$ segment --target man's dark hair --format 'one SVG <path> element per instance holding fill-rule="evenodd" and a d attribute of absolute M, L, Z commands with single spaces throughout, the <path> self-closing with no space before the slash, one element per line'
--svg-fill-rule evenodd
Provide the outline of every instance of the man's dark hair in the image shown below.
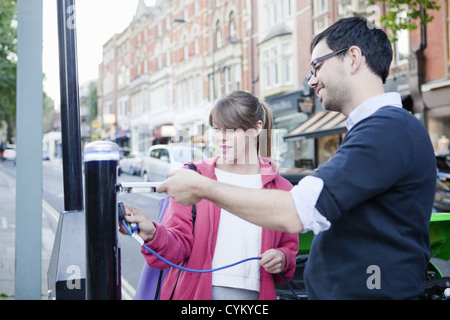
<path fill-rule="evenodd" d="M 384 84 L 388 75 L 393 55 L 392 46 L 385 32 L 372 24 L 366 19 L 362 17 L 353 17 L 349 18 L 344 18 L 339 20 L 331 26 L 316 36 L 311 43 L 311 52 L 321 40 L 325 39 L 328 47 L 334 51 L 350 47 L 354 45 L 360 48 L 365 57 L 370 70 L 380 77 Z M 345 55 L 346 51 L 341 54 Z"/>

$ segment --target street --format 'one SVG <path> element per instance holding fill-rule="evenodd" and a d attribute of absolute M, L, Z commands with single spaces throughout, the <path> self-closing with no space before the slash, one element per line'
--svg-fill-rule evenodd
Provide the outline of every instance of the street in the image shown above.
<path fill-rule="evenodd" d="M 42 223 L 43 231 L 42 235 L 43 241 L 43 245 L 52 248 L 60 213 L 64 211 L 64 196 L 63 185 L 62 164 L 61 160 L 53 160 L 51 161 L 43 161 L 43 212 Z M 133 299 L 137 286 L 144 261 L 138 243 L 134 240 L 126 236 L 119 233 L 119 240 L 121 251 L 122 299 L 127 300 Z M 151 193 L 124 194 L 118 193 L 118 200 L 141 209 L 148 214 L 149 218 L 156 221 L 158 217 L 158 201 L 166 195 Z M 13 161 L 4 161 L 0 163 L 0 169 L 11 177 L 15 179 L 16 173 L 16 168 Z M 123 174 L 118 178 L 118 182 L 142 182 L 142 177 Z"/>

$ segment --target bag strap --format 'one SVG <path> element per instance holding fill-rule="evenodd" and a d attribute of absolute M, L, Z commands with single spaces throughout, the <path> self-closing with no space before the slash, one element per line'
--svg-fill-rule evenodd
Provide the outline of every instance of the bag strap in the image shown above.
<path fill-rule="evenodd" d="M 197 213 L 196 208 L 196 204 L 192 205 L 192 215 L 193 231 L 191 232 L 194 232 L 194 227 Z M 172 300 L 174 293 L 175 290 L 181 273 L 181 270 L 179 270 L 179 271 L 175 285 L 170 297 L 170 300 Z M 190 169 L 197 172 L 197 168 L 193 163 L 189 163 L 187 164 L 189 168 Z M 186 258 L 181 265 L 184 267 L 186 260 Z M 159 291 L 159 290 L 160 289 L 156 290 Z"/>
<path fill-rule="evenodd" d="M 160 289 L 161 287 L 162 279 L 164 270 L 160 270 L 158 278 L 158 280 L 155 293 L 154 300 L 159 300 Z"/>
<path fill-rule="evenodd" d="M 194 205 L 196 204 L 192 205 L 192 214 L 193 222 L 193 226 L 195 225 L 195 221 L 197 213 L 196 209 L 196 205 Z M 189 169 L 190 169 L 197 172 L 197 167 L 192 163 L 188 163 Z"/>

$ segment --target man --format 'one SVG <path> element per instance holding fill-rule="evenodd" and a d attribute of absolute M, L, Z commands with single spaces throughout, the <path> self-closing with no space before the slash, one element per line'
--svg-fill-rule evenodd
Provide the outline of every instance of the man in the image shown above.
<path fill-rule="evenodd" d="M 415 117 L 402 108 L 400 96 L 396 93 L 384 93 L 383 85 L 388 75 L 392 56 L 392 47 L 384 31 L 373 27 L 365 18 L 355 17 L 342 19 L 317 36 L 312 42 L 311 77 L 309 84 L 316 92 L 325 109 L 341 112 L 348 117 L 346 137 L 335 155 L 312 175 L 304 178 L 289 192 L 274 190 L 248 190 L 236 188 L 211 181 L 186 170 L 180 170 L 158 188 L 158 192 L 166 192 L 178 202 L 188 205 L 206 198 L 242 218 L 265 227 L 294 233 L 312 230 L 315 234 L 304 276 L 309 299 L 415 299 L 423 292 L 426 268 L 429 258 L 429 242 L 428 227 L 434 195 L 436 174 L 434 153 L 426 129 Z"/>

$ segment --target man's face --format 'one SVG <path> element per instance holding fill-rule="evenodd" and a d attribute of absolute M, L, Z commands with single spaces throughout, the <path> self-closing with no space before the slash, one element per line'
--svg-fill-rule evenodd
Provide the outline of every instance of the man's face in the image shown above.
<path fill-rule="evenodd" d="M 349 103 L 349 98 L 351 95 L 350 89 L 348 85 L 342 57 L 338 57 L 337 55 L 332 55 L 326 59 L 322 59 L 333 52 L 323 39 L 314 49 L 311 56 L 311 64 L 312 76 L 308 83 L 309 86 L 314 89 L 319 100 L 327 110 L 341 112 L 345 105 Z M 317 59 L 318 63 L 314 63 Z"/>

